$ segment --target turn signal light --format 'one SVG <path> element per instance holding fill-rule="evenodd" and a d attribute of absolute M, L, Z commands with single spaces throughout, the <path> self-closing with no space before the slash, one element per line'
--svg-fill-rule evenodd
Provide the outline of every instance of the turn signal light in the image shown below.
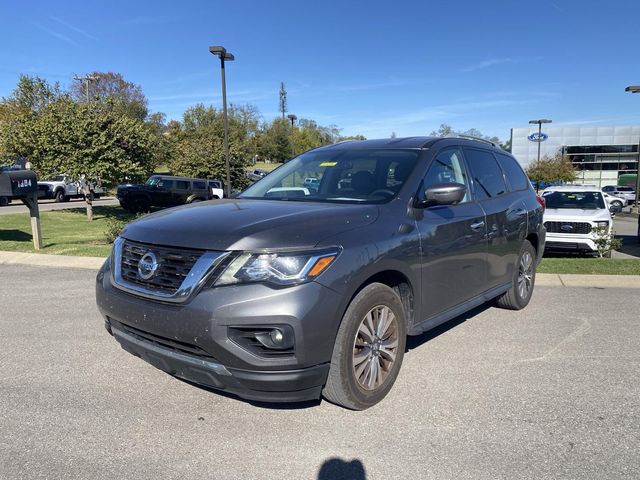
<path fill-rule="evenodd" d="M 313 277 L 318 275 L 327 268 L 336 257 L 335 255 L 331 256 L 321 257 L 315 264 L 308 272 L 308 276 Z"/>

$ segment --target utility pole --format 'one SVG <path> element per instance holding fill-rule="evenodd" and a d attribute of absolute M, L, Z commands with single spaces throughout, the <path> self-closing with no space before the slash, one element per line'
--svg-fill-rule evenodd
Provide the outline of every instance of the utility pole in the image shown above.
<path fill-rule="evenodd" d="M 76 80 L 85 82 L 85 89 L 86 101 L 88 104 L 89 100 L 89 83 L 93 81 L 98 81 L 100 77 L 87 75 L 82 77 L 78 76 L 76 76 L 72 77 Z"/>

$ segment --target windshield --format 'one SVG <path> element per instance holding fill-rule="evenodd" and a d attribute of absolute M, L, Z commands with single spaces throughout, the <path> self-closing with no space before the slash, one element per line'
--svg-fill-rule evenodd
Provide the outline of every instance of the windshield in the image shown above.
<path fill-rule="evenodd" d="M 160 177 L 151 176 L 146 182 L 145 185 L 154 186 L 160 181 Z"/>
<path fill-rule="evenodd" d="M 555 191 L 546 192 L 543 196 L 546 203 L 546 208 L 551 209 L 571 209 L 594 210 L 606 208 L 604 203 L 603 196 L 598 192 L 577 192 Z"/>
<path fill-rule="evenodd" d="M 52 181 L 61 182 L 65 181 L 65 176 L 63 175 L 56 175 L 52 177 Z"/>
<path fill-rule="evenodd" d="M 385 203 L 397 194 L 414 167 L 419 153 L 415 151 L 382 149 L 355 150 L 351 149 L 337 150 L 328 150 L 312 151 L 295 158 L 272 172 L 245 190 L 238 198 L 255 198 L 281 200 L 358 203 Z"/>

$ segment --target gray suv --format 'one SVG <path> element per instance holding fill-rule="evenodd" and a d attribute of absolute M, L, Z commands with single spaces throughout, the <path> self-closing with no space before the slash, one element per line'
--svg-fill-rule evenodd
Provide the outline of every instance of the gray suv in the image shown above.
<path fill-rule="evenodd" d="M 544 250 L 543 203 L 513 156 L 490 144 L 470 139 L 415 137 L 411 138 L 344 142 L 310 151 L 288 161 L 233 199 L 189 205 L 145 216 L 126 226 L 114 244 L 113 253 L 97 275 L 96 298 L 108 330 L 124 349 L 176 377 L 251 400 L 283 402 L 324 398 L 351 409 L 365 409 L 382 400 L 394 384 L 403 360 L 407 335 L 418 335 L 489 300 L 508 309 L 523 309 L 529 302 L 534 288 L 536 268 Z M 304 184 L 307 178 L 319 179 L 313 190 Z"/>

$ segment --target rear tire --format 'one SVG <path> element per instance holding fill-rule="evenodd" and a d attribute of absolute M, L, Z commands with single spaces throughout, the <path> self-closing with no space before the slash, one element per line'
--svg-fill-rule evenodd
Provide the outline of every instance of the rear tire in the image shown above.
<path fill-rule="evenodd" d="M 401 300 L 393 290 L 384 284 L 372 283 L 359 292 L 351 302 L 344 315 L 336 337 L 328 378 L 322 393 L 328 401 L 353 410 L 364 410 L 381 401 L 391 389 L 401 368 L 406 342 L 406 320 Z"/>
<path fill-rule="evenodd" d="M 131 204 L 132 210 L 136 213 L 144 213 L 148 212 L 150 207 L 149 203 L 146 199 L 142 198 L 137 198 L 132 201 L 132 206 Z"/>
<path fill-rule="evenodd" d="M 0 196 L 0 207 L 3 207 L 8 205 L 9 204 L 9 200 L 8 198 L 4 196 Z"/>
<path fill-rule="evenodd" d="M 511 288 L 507 292 L 496 298 L 496 305 L 499 307 L 512 310 L 519 310 L 525 308 L 528 304 L 530 300 L 535 286 L 536 252 L 531 243 L 526 239 L 522 246 L 517 260 Z"/>

